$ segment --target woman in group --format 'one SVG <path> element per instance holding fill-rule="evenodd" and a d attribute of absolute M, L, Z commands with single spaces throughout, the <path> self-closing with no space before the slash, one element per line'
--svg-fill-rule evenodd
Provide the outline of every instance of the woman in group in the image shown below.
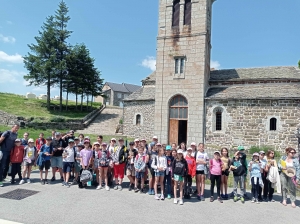
<path fill-rule="evenodd" d="M 293 178 L 296 178 L 296 181 L 299 185 L 300 181 L 300 173 L 299 158 L 295 157 L 296 152 L 297 151 L 293 148 L 290 147 L 285 150 L 286 154 L 286 155 L 282 156 L 278 164 L 280 170 L 282 171 L 280 175 L 280 178 L 282 186 L 282 194 L 283 196 L 282 203 L 285 207 L 287 204 L 287 192 L 288 190 L 290 194 L 291 206 L 294 208 L 296 208 L 295 202 L 296 198 L 296 187 L 294 183 L 293 182 Z M 295 172 L 295 177 L 291 177 L 289 174 L 291 170 Z"/>
<path fill-rule="evenodd" d="M 107 175 L 108 167 L 110 163 L 110 154 L 108 148 L 107 150 L 107 145 L 106 143 L 102 143 L 101 145 L 101 149 L 98 151 L 99 165 L 99 185 L 97 186 L 97 190 L 102 189 L 102 184 L 103 180 L 105 184 L 105 188 L 108 192 L 110 189 L 108 185 L 108 179 Z"/>
<path fill-rule="evenodd" d="M 178 149 L 182 149 L 183 151 L 183 153 L 184 157 L 185 157 L 187 153 L 186 151 L 187 147 L 186 149 L 186 145 L 183 141 L 178 147 Z"/>
<path fill-rule="evenodd" d="M 207 167 L 209 159 L 209 158 L 206 152 L 204 152 L 204 144 L 202 143 L 201 142 L 198 146 L 198 150 L 195 154 L 196 166 L 196 181 L 197 191 L 198 195 L 197 196 L 198 200 L 204 201 L 205 200 L 204 196 L 205 182 L 205 176 L 207 175 L 208 171 L 208 167 Z"/>
<path fill-rule="evenodd" d="M 274 202 L 273 196 L 274 192 L 274 187 L 273 189 L 272 185 L 279 182 L 279 188 L 280 186 L 280 179 L 278 178 L 277 177 L 279 177 L 277 163 L 275 159 L 275 154 L 273 150 L 269 150 L 267 153 L 267 166 L 266 164 L 267 177 L 264 185 L 264 194 L 263 192 L 264 201 L 270 200 L 268 201 L 270 202 Z M 276 169 L 273 171 L 276 172 L 272 179 L 270 180 L 272 169 Z M 276 183 L 272 183 L 271 180 L 273 180 L 274 178 L 275 182 Z M 277 193 L 279 190 L 277 186 L 277 188 Z M 277 181 L 276 179 L 277 178 Z"/>
<path fill-rule="evenodd" d="M 98 142 L 94 142 L 93 147 L 93 168 L 94 172 L 96 175 L 96 181 L 98 184 L 97 190 L 98 189 L 100 189 L 99 185 L 100 187 L 102 184 L 101 182 L 100 184 L 99 175 L 99 151 L 101 150 L 100 145 L 100 143 Z"/>
<path fill-rule="evenodd" d="M 221 150 L 221 158 L 223 165 L 221 180 L 221 198 L 226 199 L 228 199 L 228 193 L 227 195 L 228 186 L 227 181 L 228 183 L 229 169 L 229 165 L 231 162 L 229 155 L 228 149 L 225 147 L 224 146 Z"/>

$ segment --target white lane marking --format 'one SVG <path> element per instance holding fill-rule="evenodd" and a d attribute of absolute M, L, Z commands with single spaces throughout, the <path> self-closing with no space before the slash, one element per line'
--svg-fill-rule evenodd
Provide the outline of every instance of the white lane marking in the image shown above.
<path fill-rule="evenodd" d="M 0 219 L 0 223 L 3 224 L 23 224 L 21 223 L 15 222 L 6 220 Z"/>

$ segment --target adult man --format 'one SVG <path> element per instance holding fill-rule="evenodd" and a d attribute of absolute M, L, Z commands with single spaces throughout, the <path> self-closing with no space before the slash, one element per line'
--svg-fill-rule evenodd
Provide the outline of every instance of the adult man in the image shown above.
<path fill-rule="evenodd" d="M 21 141 L 21 145 L 26 146 L 28 145 L 29 135 L 29 133 L 25 132 L 23 136 L 23 139 Z"/>
<path fill-rule="evenodd" d="M 10 153 L 13 147 L 14 147 L 15 141 L 17 138 L 17 132 L 19 129 L 19 125 L 15 124 L 16 125 L 13 125 L 11 130 L 9 131 L 5 131 L 2 135 L 0 139 L 1 148 L 3 155 L 3 156 L 0 162 L 0 187 L 4 187 L 3 186 L 2 180 L 6 178 L 9 166 L 10 160 Z"/>
<path fill-rule="evenodd" d="M 55 134 L 55 138 L 52 142 L 53 150 L 53 155 L 51 159 L 52 175 L 53 175 L 51 181 L 55 181 L 56 178 L 55 177 L 56 171 L 58 168 L 61 176 L 61 181 L 63 181 L 63 175 L 62 171 L 63 165 L 62 160 L 62 156 L 64 148 L 68 145 L 66 143 L 61 137 L 61 133 L 57 132 Z"/>

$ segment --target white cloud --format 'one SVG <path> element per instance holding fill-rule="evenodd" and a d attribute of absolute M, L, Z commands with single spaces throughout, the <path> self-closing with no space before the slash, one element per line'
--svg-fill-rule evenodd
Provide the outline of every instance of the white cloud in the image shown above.
<path fill-rule="evenodd" d="M 6 21 L 7 24 L 12 25 L 14 23 L 11 21 Z"/>
<path fill-rule="evenodd" d="M 13 37 L 9 36 L 5 36 L 2 34 L 0 34 L 0 40 L 5 43 L 15 43 L 16 39 Z"/>
<path fill-rule="evenodd" d="M 218 70 L 220 67 L 220 63 L 217 61 L 215 61 L 211 60 L 210 65 L 210 67 L 216 69 L 214 70 Z"/>
<path fill-rule="evenodd" d="M 0 61 L 8 62 L 13 63 L 22 63 L 23 61 L 23 60 L 22 56 L 16 53 L 15 55 L 9 55 L 2 51 L 0 51 Z"/>
<path fill-rule="evenodd" d="M 150 69 L 153 71 L 157 70 L 156 69 L 156 61 L 155 57 L 149 56 L 147 58 L 142 61 L 142 66 Z"/>
<path fill-rule="evenodd" d="M 0 83 L 13 83 L 20 82 L 20 80 L 23 80 L 23 76 L 26 74 L 24 72 L 14 71 L 15 70 L 0 69 Z"/>

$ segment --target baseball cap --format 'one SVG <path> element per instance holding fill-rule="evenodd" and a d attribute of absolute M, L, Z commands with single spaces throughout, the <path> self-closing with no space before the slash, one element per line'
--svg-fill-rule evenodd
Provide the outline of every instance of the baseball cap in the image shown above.
<path fill-rule="evenodd" d="M 85 143 L 90 143 L 90 140 L 89 139 L 85 139 L 84 142 Z"/>
<path fill-rule="evenodd" d="M 265 152 L 264 151 L 260 151 L 259 154 L 265 154 Z"/>
<path fill-rule="evenodd" d="M 77 137 L 75 137 L 74 140 L 79 140 L 79 138 Z"/>
<path fill-rule="evenodd" d="M 129 145 L 134 145 L 134 142 L 130 142 Z"/>
<path fill-rule="evenodd" d="M 177 151 L 178 155 L 179 153 L 183 154 L 183 150 L 182 149 L 178 149 Z"/>
<path fill-rule="evenodd" d="M 76 146 L 79 147 L 83 147 L 85 146 L 81 143 L 80 143 Z"/>
<path fill-rule="evenodd" d="M 68 142 L 71 143 L 75 141 L 73 139 L 69 139 Z"/>
<path fill-rule="evenodd" d="M 140 140 L 139 139 L 135 139 L 134 142 L 140 142 Z"/>
<path fill-rule="evenodd" d="M 112 138 L 111 141 L 116 141 L 116 139 L 114 138 Z"/>
<path fill-rule="evenodd" d="M 102 145 L 103 146 L 107 146 L 107 143 L 103 142 Z"/>
<path fill-rule="evenodd" d="M 194 146 L 196 146 L 196 144 L 197 143 L 193 142 L 189 145 Z"/>
<path fill-rule="evenodd" d="M 193 148 L 189 147 L 188 146 L 187 151 L 192 150 L 192 149 Z"/>
<path fill-rule="evenodd" d="M 16 142 L 21 142 L 21 140 L 17 138 L 15 141 Z"/>
<path fill-rule="evenodd" d="M 214 155 L 215 154 L 219 153 L 217 154 L 221 155 L 220 151 L 214 151 Z"/>
<path fill-rule="evenodd" d="M 141 139 L 142 143 L 143 141 L 146 142 L 146 139 Z"/>
<path fill-rule="evenodd" d="M 259 153 L 255 152 L 254 154 L 253 152 L 253 156 L 259 156 Z"/>
<path fill-rule="evenodd" d="M 86 139 L 90 140 L 90 138 L 91 137 L 87 136 L 83 139 L 87 140 Z"/>
<path fill-rule="evenodd" d="M 46 140 L 48 141 L 52 141 L 52 137 L 47 137 Z"/>
<path fill-rule="evenodd" d="M 123 138 L 119 138 L 118 141 L 124 141 L 124 139 Z"/>
<path fill-rule="evenodd" d="M 158 137 L 157 136 L 153 136 L 153 139 L 158 139 Z"/>
<path fill-rule="evenodd" d="M 34 143 L 34 141 L 31 137 L 28 141 L 28 143 Z"/>
<path fill-rule="evenodd" d="M 94 142 L 93 145 L 99 145 L 100 147 L 100 143 L 98 142 Z"/>
<path fill-rule="evenodd" d="M 162 144 L 160 143 L 156 143 L 156 146 L 162 146 Z"/>
<path fill-rule="evenodd" d="M 173 148 L 169 145 L 167 145 L 166 148 L 166 150 L 171 150 Z"/>
<path fill-rule="evenodd" d="M 238 150 L 241 151 L 241 150 L 245 150 L 244 146 L 238 146 Z"/>
<path fill-rule="evenodd" d="M 56 132 L 55 135 L 57 136 L 62 134 L 60 132 Z"/>

